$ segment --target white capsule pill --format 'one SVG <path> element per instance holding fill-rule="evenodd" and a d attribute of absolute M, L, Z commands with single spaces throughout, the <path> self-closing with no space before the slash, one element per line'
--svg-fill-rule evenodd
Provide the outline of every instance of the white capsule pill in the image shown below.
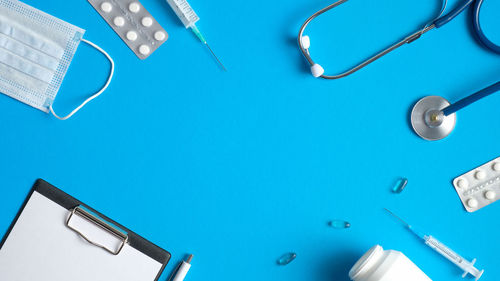
<path fill-rule="evenodd" d="M 500 171 L 500 163 L 497 162 L 493 164 L 493 170 L 496 171 Z"/>
<path fill-rule="evenodd" d="M 136 40 L 138 36 L 136 32 L 134 31 L 128 31 L 126 34 L 126 38 L 131 41 L 135 41 Z"/>
<path fill-rule="evenodd" d="M 484 197 L 489 200 L 491 200 L 495 199 L 496 195 L 496 192 L 495 192 L 491 190 L 488 190 L 490 191 L 486 191 L 484 194 Z"/>
<path fill-rule="evenodd" d="M 148 55 L 150 52 L 150 47 L 146 45 L 141 45 L 139 48 L 139 52 L 143 55 Z"/>
<path fill-rule="evenodd" d="M 141 21 L 142 25 L 146 27 L 150 27 L 153 23 L 153 21 L 151 17 L 143 17 Z"/>
<path fill-rule="evenodd" d="M 161 41 L 165 39 L 166 36 L 164 32 L 162 31 L 158 31 L 154 33 L 154 37 L 157 41 Z"/>
<path fill-rule="evenodd" d="M 100 7 L 103 12 L 108 13 L 112 11 L 112 7 L 111 3 L 107 2 L 103 2 Z"/>
<path fill-rule="evenodd" d="M 139 12 L 140 10 L 140 5 L 136 2 L 132 2 L 129 6 L 129 8 L 128 6 L 130 12 L 135 13 Z"/>
<path fill-rule="evenodd" d="M 115 17 L 115 19 L 114 17 L 113 22 L 116 26 L 121 27 L 125 24 L 125 19 L 123 17 L 119 16 Z"/>
<path fill-rule="evenodd" d="M 476 199 L 472 198 L 467 201 L 467 205 L 471 208 L 477 208 L 478 204 L 478 201 Z"/>
<path fill-rule="evenodd" d="M 485 178 L 486 176 L 485 172 L 480 170 L 478 171 L 476 171 L 475 175 L 474 175 L 476 179 L 481 180 Z"/>
<path fill-rule="evenodd" d="M 460 188 L 467 188 L 468 186 L 468 181 L 465 179 L 459 179 L 457 182 L 457 186 Z"/>

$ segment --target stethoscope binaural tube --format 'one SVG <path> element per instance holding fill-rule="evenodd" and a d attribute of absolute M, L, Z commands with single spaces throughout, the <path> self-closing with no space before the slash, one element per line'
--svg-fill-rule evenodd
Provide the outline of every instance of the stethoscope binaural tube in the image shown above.
<path fill-rule="evenodd" d="M 311 21 L 320 15 L 346 2 L 348 0 L 339 0 L 315 13 L 306 20 L 301 27 L 298 34 L 298 44 L 301 51 L 311 67 L 311 72 L 314 77 L 320 77 L 326 79 L 338 79 L 351 74 L 366 66 L 376 60 L 405 44 L 411 43 L 422 36 L 423 34 L 432 29 L 441 27 L 452 20 L 461 13 L 474 2 L 473 15 L 473 29 L 478 41 L 484 46 L 491 51 L 500 54 L 500 46 L 495 44 L 487 38 L 481 28 L 479 18 L 480 11 L 483 0 L 466 0 L 446 14 L 433 21 L 430 25 L 424 27 L 409 35 L 373 56 L 342 73 L 334 75 L 325 75 L 323 67 L 313 60 L 309 51 L 310 43 L 310 39 L 307 35 L 303 35 L 305 29 Z"/>

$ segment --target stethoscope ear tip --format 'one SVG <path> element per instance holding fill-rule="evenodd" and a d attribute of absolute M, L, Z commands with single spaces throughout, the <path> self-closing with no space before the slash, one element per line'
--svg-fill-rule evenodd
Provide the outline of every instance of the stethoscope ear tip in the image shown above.
<path fill-rule="evenodd" d="M 306 50 L 310 48 L 310 40 L 309 36 L 305 35 L 301 37 L 301 43 L 302 47 Z"/>
<path fill-rule="evenodd" d="M 313 76 L 317 78 L 323 75 L 324 74 L 324 70 L 322 66 L 316 63 L 311 66 L 311 72 Z"/>

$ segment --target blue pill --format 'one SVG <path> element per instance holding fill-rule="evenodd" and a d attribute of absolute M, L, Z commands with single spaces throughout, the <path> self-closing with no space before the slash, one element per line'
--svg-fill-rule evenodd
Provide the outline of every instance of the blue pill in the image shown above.
<path fill-rule="evenodd" d="M 343 220 L 333 220 L 328 223 L 329 227 L 330 226 L 337 229 L 343 229 L 348 228 L 352 225 L 348 222 Z"/>
<path fill-rule="evenodd" d="M 401 193 L 403 191 L 407 184 L 408 183 L 408 179 L 406 178 L 399 178 L 396 182 L 392 190 L 395 193 Z"/>
<path fill-rule="evenodd" d="M 293 261 L 296 257 L 296 253 L 291 252 L 283 255 L 277 260 L 277 264 L 280 265 L 286 265 Z"/>

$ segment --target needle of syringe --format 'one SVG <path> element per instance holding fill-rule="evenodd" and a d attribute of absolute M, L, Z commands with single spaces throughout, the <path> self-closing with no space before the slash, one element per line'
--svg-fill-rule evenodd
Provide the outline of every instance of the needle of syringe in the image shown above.
<path fill-rule="evenodd" d="M 189 26 L 191 29 L 203 44 L 205 44 L 211 53 L 223 69 L 225 71 L 227 71 L 223 64 L 222 63 L 215 54 L 210 47 L 204 37 L 196 26 L 196 25 L 192 24 L 194 25 Z"/>
<path fill-rule="evenodd" d="M 405 221 L 403 219 L 396 215 L 392 212 L 386 208 L 384 208 L 387 212 L 396 218 L 405 225 L 408 229 L 409 230 L 418 237 L 422 239 L 424 239 L 424 235 L 425 236 L 420 230 L 416 229 L 410 225 Z"/>
<path fill-rule="evenodd" d="M 386 208 L 384 208 L 385 210 L 400 221 L 409 228 L 411 228 L 411 226 L 406 222 L 402 219 Z"/>
<path fill-rule="evenodd" d="M 223 64 L 222 63 L 215 54 L 208 44 L 208 43 L 205 42 L 205 44 L 208 48 L 209 50 L 220 65 L 223 69 L 225 71 L 227 71 Z"/>

